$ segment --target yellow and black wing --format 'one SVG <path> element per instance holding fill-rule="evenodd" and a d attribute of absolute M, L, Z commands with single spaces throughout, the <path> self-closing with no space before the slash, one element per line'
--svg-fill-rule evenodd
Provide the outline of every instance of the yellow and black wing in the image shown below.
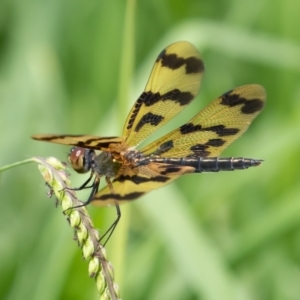
<path fill-rule="evenodd" d="M 103 137 L 88 135 L 64 135 L 44 134 L 38 134 L 31 136 L 33 139 L 38 140 L 55 143 L 59 144 L 75 146 L 92 149 L 98 150 L 107 151 L 110 146 L 114 144 L 119 144 L 123 142 L 123 139 L 119 137 Z"/>
<path fill-rule="evenodd" d="M 221 152 L 246 131 L 253 120 L 260 112 L 264 106 L 266 98 L 266 93 L 264 87 L 254 84 L 252 85 L 247 85 L 236 88 L 222 95 L 201 111 L 187 123 L 170 133 L 155 141 L 140 151 L 146 156 L 151 155 L 169 158 L 187 157 L 188 156 L 214 157 L 219 156 Z"/>
<path fill-rule="evenodd" d="M 151 134 L 166 123 L 185 108 L 194 98 L 199 92 L 201 80 L 204 70 L 204 64 L 196 48 L 188 42 L 177 42 L 169 46 L 162 51 L 157 58 L 144 91 L 135 103 L 128 116 L 123 131 L 123 136 L 128 146 L 136 146 Z"/>
<path fill-rule="evenodd" d="M 95 195 L 92 200 L 93 205 L 100 206 L 104 206 L 117 203 L 122 204 L 122 203 L 134 200 L 153 190 L 160 188 L 168 184 L 183 174 L 194 173 L 194 167 L 184 166 L 169 167 L 171 166 L 168 164 L 151 162 L 144 166 L 133 168 L 122 165 L 118 173 L 112 182 L 112 186 L 115 194 L 111 193 L 110 189 L 107 185 Z"/>
<path fill-rule="evenodd" d="M 216 157 L 231 143 L 247 130 L 247 128 L 264 107 L 266 96 L 265 90 L 262 86 L 253 84 L 239 87 L 228 92 L 222 95 L 201 111 L 187 123 L 141 150 L 145 156 L 155 156 L 168 158 L 203 157 Z M 173 165 L 162 163 L 150 162 L 148 165 L 132 168 L 122 166 L 112 183 L 115 194 L 111 194 L 110 189 L 105 187 L 97 193 L 93 200 L 93 204 L 98 206 L 129 201 L 136 199 L 153 190 L 161 187 L 171 182 L 183 174 L 187 174 L 195 172 L 195 168 L 184 165 Z"/>
<path fill-rule="evenodd" d="M 111 144 L 123 143 L 125 139 L 127 146 L 136 146 L 148 136 L 167 122 L 188 105 L 199 92 L 201 79 L 204 71 L 204 67 L 203 62 L 196 48 L 191 44 L 187 42 L 178 42 L 169 46 L 161 52 L 156 61 L 147 84 L 145 90 L 136 102 L 129 114 L 126 121 L 123 132 L 123 138 L 117 137 L 102 137 L 86 135 L 62 135 L 42 134 L 32 135 L 33 139 L 55 143 L 99 150 L 107 150 Z"/>

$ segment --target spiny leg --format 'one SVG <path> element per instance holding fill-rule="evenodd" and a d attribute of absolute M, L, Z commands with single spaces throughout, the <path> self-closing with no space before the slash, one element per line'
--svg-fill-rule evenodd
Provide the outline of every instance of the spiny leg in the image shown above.
<path fill-rule="evenodd" d="M 99 190 L 100 178 L 101 177 L 97 176 L 96 177 L 92 185 L 91 184 L 92 190 L 89 196 L 87 201 L 83 204 L 86 205 L 87 205 L 91 202 L 95 195 L 98 191 Z"/>
<path fill-rule="evenodd" d="M 106 235 L 107 237 L 104 243 L 103 244 L 104 247 L 108 241 L 113 233 L 117 225 L 120 220 L 121 216 L 121 211 L 119 205 L 117 201 L 114 201 L 115 206 L 117 215 L 117 217 L 116 219 L 108 229 L 102 236 L 100 240 L 101 242 Z M 112 184 L 109 177 L 105 177 L 105 179 L 110 190 L 111 194 L 115 194 Z"/>
<path fill-rule="evenodd" d="M 88 186 L 87 186 L 88 184 L 92 179 L 94 175 L 95 174 L 91 173 L 88 179 L 87 179 L 80 187 L 72 189 L 78 191 L 76 190 L 80 190 L 90 188 L 94 186 L 94 182 L 92 185 Z"/>
<path fill-rule="evenodd" d="M 69 190 L 72 191 L 79 191 L 84 189 L 93 188 L 95 184 L 95 181 L 92 185 L 88 186 L 86 185 L 90 182 L 94 175 L 93 172 L 91 172 L 89 178 L 79 187 L 78 188 L 64 187 L 61 191 Z M 81 206 L 77 206 L 75 207 L 79 207 Z M 99 187 L 99 184 L 98 185 Z M 89 198 L 90 200 L 90 197 Z"/>
<path fill-rule="evenodd" d="M 98 192 L 100 181 L 100 177 L 98 176 L 97 175 L 93 183 L 90 187 L 92 188 L 92 190 L 87 200 L 80 205 L 74 206 L 67 209 L 64 212 L 70 209 L 79 208 L 85 206 L 86 206 L 91 202 L 94 197 L 94 195 Z M 85 183 L 86 184 L 90 181 L 90 177 Z M 75 189 L 70 189 L 73 190 Z"/>
<path fill-rule="evenodd" d="M 88 186 L 87 185 L 92 179 L 94 175 L 94 174 L 95 173 L 91 172 L 89 177 L 81 186 L 77 188 L 72 188 L 66 187 L 62 190 L 68 189 L 69 190 L 77 191 L 85 189 L 91 188 L 95 185 L 95 181 L 92 185 Z"/>

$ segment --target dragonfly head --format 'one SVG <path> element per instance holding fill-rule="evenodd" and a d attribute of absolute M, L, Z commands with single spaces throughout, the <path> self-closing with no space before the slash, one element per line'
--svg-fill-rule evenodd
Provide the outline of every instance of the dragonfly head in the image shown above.
<path fill-rule="evenodd" d="M 68 160 L 74 170 L 79 173 L 86 173 L 91 170 L 92 167 L 94 162 L 95 152 L 94 150 L 78 147 L 72 147 L 70 152 L 68 156 Z"/>

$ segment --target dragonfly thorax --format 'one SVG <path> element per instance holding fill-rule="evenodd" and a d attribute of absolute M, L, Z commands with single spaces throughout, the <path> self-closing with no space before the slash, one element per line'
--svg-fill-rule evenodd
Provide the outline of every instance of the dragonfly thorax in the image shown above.
<path fill-rule="evenodd" d="M 93 161 L 92 170 L 96 173 L 101 176 L 111 177 L 115 177 L 116 174 L 121 165 L 121 163 L 116 162 L 112 157 L 110 153 L 105 152 L 101 152 L 100 154 L 95 157 Z"/>

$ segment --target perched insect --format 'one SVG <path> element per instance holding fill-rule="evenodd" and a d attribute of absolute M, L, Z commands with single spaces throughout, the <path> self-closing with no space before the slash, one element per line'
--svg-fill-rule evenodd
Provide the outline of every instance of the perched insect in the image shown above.
<path fill-rule="evenodd" d="M 145 89 L 132 108 L 125 123 L 122 137 L 102 137 L 87 135 L 62 135 L 42 134 L 32 135 L 33 139 L 74 146 L 67 158 L 76 172 L 81 173 L 91 172 L 89 178 L 79 189 L 86 188 L 93 178 L 92 191 L 86 204 L 92 202 L 97 205 L 115 204 L 117 211 L 118 217 L 110 229 L 110 236 L 121 216 L 119 204 L 142 196 L 148 192 L 161 187 L 171 182 L 180 176 L 185 174 L 206 172 L 227 171 L 246 168 L 259 165 L 261 160 L 237 157 L 223 158 L 219 157 L 222 151 L 236 139 L 245 132 L 252 121 L 264 107 L 266 96 L 264 88 L 255 84 L 242 86 L 225 93 L 197 114 L 188 122 L 177 129 L 157 140 L 141 150 L 135 148 L 151 134 L 166 123 L 185 108 L 199 92 L 201 80 L 204 70 L 204 64 L 196 48 L 188 42 L 177 42 L 164 49 L 157 58 Z M 98 192 L 100 179 L 103 175 L 108 185 Z M 94 150 L 101 150 L 100 155 Z"/>

